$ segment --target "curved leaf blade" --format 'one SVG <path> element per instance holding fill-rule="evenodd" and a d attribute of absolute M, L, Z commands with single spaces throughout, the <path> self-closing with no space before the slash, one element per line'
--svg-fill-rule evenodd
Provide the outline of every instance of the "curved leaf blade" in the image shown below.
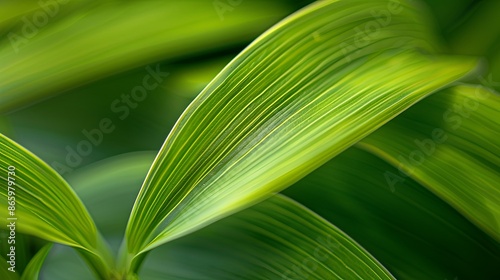
<path fill-rule="evenodd" d="M 500 95 L 481 86 L 460 85 L 433 96 L 432 96 L 411 108 L 396 119 L 360 142 L 359 146 L 386 160 L 399 169 L 397 173 L 387 175 L 395 178 L 392 183 L 397 189 L 397 184 L 409 177 L 414 179 L 436 194 L 493 237 L 500 241 L 500 189 L 498 183 L 500 179 L 500 173 L 498 169 L 500 165 L 500 126 L 497 120 L 500 119 Z"/>
<path fill-rule="evenodd" d="M 476 62 L 462 58 L 427 57 L 400 49 L 419 47 L 428 50 L 426 29 L 414 21 L 418 16 L 418 11 L 409 6 L 393 19 L 390 25 L 378 34 L 369 45 L 353 51 L 353 61 L 346 59 L 338 45 L 354 37 L 356 28 L 371 21 L 371 9 L 385 7 L 386 1 L 374 1 L 367 4 L 363 1 L 323 1 L 307 8 L 274 27 L 258 39 L 228 65 L 195 100 L 183 114 L 167 139 L 149 173 L 134 207 L 126 232 L 128 261 L 138 254 L 193 231 L 261 199 L 291 184 L 382 125 L 423 97 L 469 73 Z M 319 42 L 310 34 L 320 36 Z"/>
<path fill-rule="evenodd" d="M 44 263 L 47 256 L 51 249 L 53 244 L 48 244 L 38 251 L 36 255 L 31 259 L 28 265 L 22 275 L 21 280 L 38 280 L 39 278 L 40 271 Z"/>
<path fill-rule="evenodd" d="M 1 212 L 3 217 L 15 217 L 20 219 L 16 224 L 16 229 L 47 240 L 75 247 L 95 269 L 97 273 L 102 273 L 104 277 L 107 277 L 112 262 L 109 258 L 106 246 L 98 233 L 93 221 L 82 203 L 62 177 L 41 160 L 19 145 L 0 133 L 0 167 L 2 171 L 1 177 L 8 191 L 1 192 L 0 197 Z M 7 212 L 8 207 L 12 206 L 12 197 L 16 198 L 13 212 Z"/>
<path fill-rule="evenodd" d="M 500 262 L 500 244 L 479 229 L 444 201 L 410 178 L 402 182 L 393 190 L 387 183 L 383 173 L 390 172 L 397 173 L 397 169 L 382 159 L 354 145 L 283 192 L 283 193 L 309 208 L 340 228 L 364 247 L 398 279 L 497 279 L 500 275 L 500 270 L 497 264 Z"/>

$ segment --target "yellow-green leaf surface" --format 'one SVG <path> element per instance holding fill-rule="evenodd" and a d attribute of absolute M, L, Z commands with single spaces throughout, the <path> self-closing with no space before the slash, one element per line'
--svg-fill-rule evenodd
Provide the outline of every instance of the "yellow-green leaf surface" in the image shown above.
<path fill-rule="evenodd" d="M 397 169 L 377 156 L 353 146 L 284 191 L 284 194 L 296 200 L 320 215 L 341 229 L 365 248 L 398 279 L 498 279 L 500 275 L 500 244 L 483 232 L 444 201 L 410 178 L 398 184 L 394 189 L 389 186 L 384 176 L 386 172 L 398 173 Z"/>
<path fill-rule="evenodd" d="M 305 8 L 277 25 L 261 36 L 229 64 L 207 87 L 186 110 L 167 139 L 149 173 L 134 207 L 126 232 L 127 241 L 128 263 L 136 255 L 202 227 L 293 183 L 430 93 L 464 76 L 474 68 L 475 62 L 467 58 L 429 57 L 405 49 L 418 48 L 431 50 L 426 41 L 431 37 L 419 16 L 421 11 L 411 6 L 400 6 L 389 23 L 368 38 L 369 44 L 360 45 L 355 43 L 356 30 L 374 20 L 371 11 L 387 9 L 387 1 L 322 1 Z"/>
<path fill-rule="evenodd" d="M 2 219 L 15 218 L 16 229 L 44 239 L 78 248 L 83 255 L 95 268 L 100 273 L 106 273 L 110 262 L 107 258 L 107 251 L 88 212 L 73 191 L 59 175 L 47 165 L 28 151 L 11 140 L 0 134 L 0 165 L 2 182 L 5 187 L 0 195 L 0 202 Z M 9 205 L 16 207 L 7 211 Z"/>
<path fill-rule="evenodd" d="M 213 1 L 197 0 L 183 1 L 114 1 L 103 3 L 92 1 L 79 4 L 76 10 L 72 2 L 56 1 L 53 16 L 44 10 L 43 5 L 36 8 L 25 16 L 26 20 L 19 19 L 0 42 L 0 72 L 2 76 L 0 83 L 0 111 L 4 112 L 49 96 L 75 86 L 135 67 L 164 59 L 172 59 L 207 51 L 224 46 L 229 42 L 235 44 L 250 40 L 288 13 L 290 9 L 281 3 L 265 1 L 245 1 L 230 13 L 226 13 L 221 20 L 220 13 L 214 8 Z M 46 24 L 35 25 L 33 18 L 37 14 L 43 13 L 48 18 Z M 21 4 L 12 4 L 15 10 Z"/>
<path fill-rule="evenodd" d="M 359 145 L 386 160 L 398 168 L 398 172 L 385 174 L 391 187 L 397 189 L 399 183 L 410 177 L 414 179 L 446 201 L 469 219 L 495 238 L 500 241 L 500 141 L 500 95 L 481 86 L 462 85 L 451 88 L 441 94 L 429 97 L 362 141 Z"/>
<path fill-rule="evenodd" d="M 22 275 L 21 280 L 36 280 L 40 279 L 39 276 L 40 271 L 43 265 L 46 258 L 52 247 L 52 244 L 48 244 L 38 251 L 36 255 L 31 259 L 28 265 Z"/>

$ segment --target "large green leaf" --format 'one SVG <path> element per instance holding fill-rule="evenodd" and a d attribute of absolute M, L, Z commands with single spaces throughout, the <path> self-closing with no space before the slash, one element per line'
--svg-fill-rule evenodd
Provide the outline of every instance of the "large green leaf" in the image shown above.
<path fill-rule="evenodd" d="M 358 44 L 354 39 L 358 30 L 373 22 L 373 11 L 388 9 L 386 1 L 321 1 L 295 14 L 266 32 L 230 63 L 207 87 L 185 111 L 164 144 L 149 173 L 134 207 L 127 229 L 126 263 L 131 263 L 136 255 L 202 227 L 293 183 L 430 93 L 467 74 L 476 62 L 463 58 L 429 57 L 400 49 L 417 48 L 432 50 L 426 42 L 431 39 L 417 9 L 411 6 L 402 6 L 392 15 L 390 23 L 365 38 L 370 43 Z M 139 260 L 130 267 L 136 270 Z"/>
<path fill-rule="evenodd" d="M 6 191 L 2 191 L 0 195 L 0 212 L 4 218 L 13 218 L 12 222 L 16 223 L 16 229 L 47 240 L 76 247 L 86 259 L 103 278 L 107 277 L 112 262 L 109 258 L 106 247 L 86 209 L 70 187 L 55 171 L 28 151 L 11 140 L 0 134 L 0 167 L 2 171 L 1 177 L 4 185 L 9 187 Z"/>
<path fill-rule="evenodd" d="M 246 1 L 239 8 L 229 13 L 221 20 L 211 1 L 199 0 L 184 1 L 109 1 L 103 4 L 92 1 L 74 7 L 73 2 L 53 1 L 50 7 L 54 12 L 47 12 L 44 4 L 25 16 L 25 20 L 18 19 L 0 43 L 0 70 L 2 77 L 0 84 L 0 112 L 17 108 L 75 86 L 135 67 L 164 59 L 171 59 L 208 51 L 216 48 L 247 41 L 290 12 L 283 4 L 266 1 Z M 47 20 L 45 24 L 39 23 L 44 15 Z M 14 8 L 22 5 L 13 3 Z"/>
<path fill-rule="evenodd" d="M 397 189 L 399 184 L 410 176 L 446 201 L 492 236 L 500 241 L 500 173 L 498 169 L 500 165 L 500 124 L 500 95 L 483 87 L 463 85 L 454 87 L 442 93 L 432 96 L 411 108 L 399 117 L 362 141 L 359 145 L 388 161 L 398 168 L 398 172 L 385 172 L 388 186 Z"/>
<path fill-rule="evenodd" d="M 397 169 L 376 156 L 354 146 L 339 155 L 288 189 L 283 192 L 301 203 L 336 225 L 364 247 L 398 279 L 498 279 L 500 275 L 500 244 L 476 227 L 451 207 L 409 177 L 392 189 L 387 183 L 383 173 L 390 172 L 396 173 Z M 392 122 L 399 120 L 400 116 Z"/>

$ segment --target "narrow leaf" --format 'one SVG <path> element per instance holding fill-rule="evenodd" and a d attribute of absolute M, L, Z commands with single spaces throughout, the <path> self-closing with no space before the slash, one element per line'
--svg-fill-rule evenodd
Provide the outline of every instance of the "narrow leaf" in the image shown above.
<path fill-rule="evenodd" d="M 38 280 L 39 278 L 39 274 L 43 264 L 44 264 L 46 258 L 51 249 L 53 244 L 48 244 L 38 251 L 36 255 L 31 259 L 28 265 L 22 275 L 21 280 Z"/>
<path fill-rule="evenodd" d="M 102 239 L 98 233 L 92 219 L 79 199 L 65 181 L 53 170 L 34 155 L 0 133 L 0 147 L 1 153 L 0 158 L 1 178 L 6 188 L 0 193 L 0 211 L 2 217 L 15 219 L 16 229 L 47 240 L 75 247 L 82 253 L 98 272 L 106 276 L 111 262 L 108 258 L 106 249 Z"/>
<path fill-rule="evenodd" d="M 397 279 L 497 279 L 500 275 L 500 244 L 476 227 L 445 202 L 410 178 L 402 178 L 397 169 L 378 157 L 354 146 L 345 151 L 283 192 L 306 206 L 340 228 L 365 248 L 391 272 Z"/>

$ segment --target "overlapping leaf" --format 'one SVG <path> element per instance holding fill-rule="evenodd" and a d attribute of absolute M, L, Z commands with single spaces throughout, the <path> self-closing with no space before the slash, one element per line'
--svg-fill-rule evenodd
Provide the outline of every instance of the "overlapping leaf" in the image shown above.
<path fill-rule="evenodd" d="M 57 173 L 35 156 L 11 140 L 0 134 L 0 167 L 2 171 L 1 178 L 5 188 L 0 194 L 0 202 L 2 217 L 7 217 L 19 219 L 16 225 L 16 229 L 52 241 L 78 248 L 99 273 L 106 275 L 110 261 L 106 255 L 106 249 L 95 227 L 94 223 L 83 205 L 73 191 Z M 7 210 L 9 205 L 13 206 L 8 196 L 15 198 L 15 209 Z"/>
<path fill-rule="evenodd" d="M 432 96 L 413 107 L 396 119 L 362 141 L 359 145 L 388 161 L 398 168 L 398 172 L 385 174 L 388 184 L 397 190 L 398 184 L 410 177 L 414 179 L 446 201 L 496 239 L 500 241 L 500 173 L 498 169 L 500 165 L 500 125 L 498 121 L 500 117 L 500 95 L 481 86 L 456 86 L 438 95 Z"/>
<path fill-rule="evenodd" d="M 365 38 L 366 44 L 358 44 L 355 40 L 357 30 L 374 20 L 371 12 L 387 9 L 387 1 L 349 1 L 324 1 L 313 5 L 290 17 L 270 30 L 252 44 L 223 70 L 187 109 L 167 139 L 150 171 L 134 207 L 127 229 L 127 262 L 132 262 L 132 271 L 139 265 L 133 262 L 134 256 L 210 223 L 291 184 L 374 130 L 428 94 L 467 74 L 476 63 L 464 58 L 429 57 L 400 49 L 417 48 L 431 50 L 427 43 L 429 37 L 426 26 L 420 23 L 418 10 L 411 6 L 402 6 L 387 25 Z"/>
<path fill-rule="evenodd" d="M 397 169 L 378 157 L 354 146 L 345 151 L 283 192 L 295 199 L 339 227 L 364 247 L 398 279 L 497 279 L 500 275 L 500 269 L 496 264 L 500 262 L 500 244 L 479 229 L 443 201 L 410 178 L 398 184 L 395 188 L 391 188 L 384 177 L 385 172 L 398 173 Z M 401 120 L 399 115 L 393 122 Z"/>

